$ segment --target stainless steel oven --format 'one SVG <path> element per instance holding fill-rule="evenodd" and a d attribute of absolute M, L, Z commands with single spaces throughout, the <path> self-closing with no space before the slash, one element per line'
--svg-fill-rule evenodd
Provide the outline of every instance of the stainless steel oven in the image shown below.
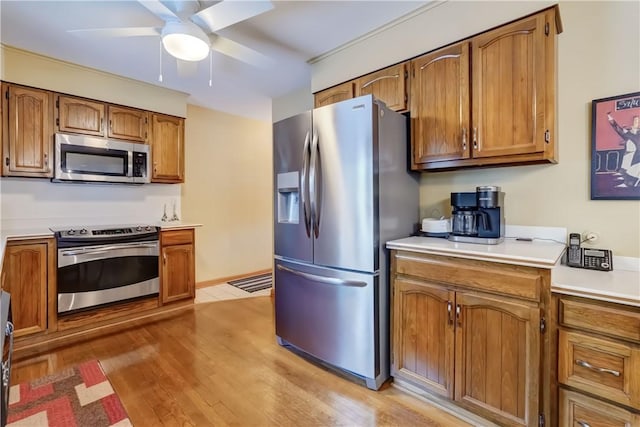
<path fill-rule="evenodd" d="M 157 227 L 142 225 L 114 226 L 97 228 L 77 227 L 60 230 L 54 229 L 58 246 L 57 265 L 58 313 L 62 314 L 121 301 L 158 294 L 159 290 L 159 244 Z"/>

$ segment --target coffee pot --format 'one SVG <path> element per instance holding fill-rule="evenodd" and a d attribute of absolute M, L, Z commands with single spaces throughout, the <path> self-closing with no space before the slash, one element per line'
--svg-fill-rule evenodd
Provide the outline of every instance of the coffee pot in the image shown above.
<path fill-rule="evenodd" d="M 475 192 L 461 192 L 451 193 L 452 219 L 452 230 L 449 240 L 461 242 L 495 244 L 502 242 L 504 237 L 504 209 L 503 205 L 504 195 L 497 186 L 478 186 Z"/>

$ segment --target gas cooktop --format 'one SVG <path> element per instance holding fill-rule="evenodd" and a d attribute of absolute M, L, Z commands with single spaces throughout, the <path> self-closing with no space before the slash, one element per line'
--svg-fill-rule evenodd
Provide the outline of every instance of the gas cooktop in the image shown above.
<path fill-rule="evenodd" d="M 158 227 L 144 224 L 135 224 L 133 225 L 111 225 L 89 226 L 77 226 L 55 227 L 49 229 L 54 232 L 57 239 L 61 239 L 74 238 L 72 239 L 84 238 L 88 239 L 95 238 L 100 238 L 102 239 L 111 237 L 132 236 L 140 236 L 158 233 Z"/>

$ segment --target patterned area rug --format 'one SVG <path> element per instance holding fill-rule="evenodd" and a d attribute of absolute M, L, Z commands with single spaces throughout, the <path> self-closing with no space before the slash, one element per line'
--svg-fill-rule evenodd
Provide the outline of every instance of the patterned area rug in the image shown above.
<path fill-rule="evenodd" d="M 121 427 L 131 426 L 127 413 L 97 360 L 93 360 L 52 375 L 47 376 L 31 382 L 12 386 L 9 395 L 9 405 L 7 427 L 30 426 L 69 427 L 75 426 L 82 427 L 114 426 Z"/>
<path fill-rule="evenodd" d="M 272 273 L 266 273 L 259 275 L 231 281 L 227 282 L 231 285 L 238 288 L 250 293 L 269 288 L 272 286 Z"/>

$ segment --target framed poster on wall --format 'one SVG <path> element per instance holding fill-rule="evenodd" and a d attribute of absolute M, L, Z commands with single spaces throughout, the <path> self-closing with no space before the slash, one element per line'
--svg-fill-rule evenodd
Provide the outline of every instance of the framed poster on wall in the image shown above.
<path fill-rule="evenodd" d="M 636 92 L 592 101 L 592 152 L 591 175 L 591 199 L 618 200 L 623 199 L 640 200 L 640 92 Z"/>

